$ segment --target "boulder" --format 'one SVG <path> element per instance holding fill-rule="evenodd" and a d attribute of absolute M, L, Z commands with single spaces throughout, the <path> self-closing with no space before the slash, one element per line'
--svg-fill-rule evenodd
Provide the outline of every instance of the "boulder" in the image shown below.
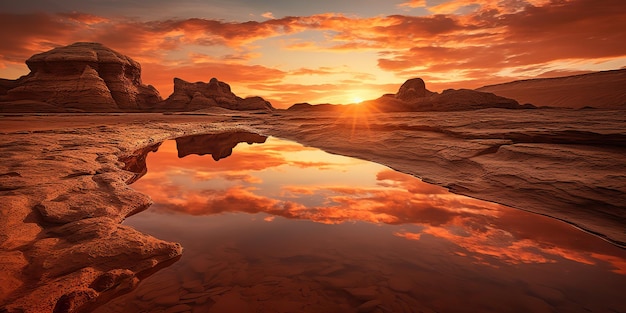
<path fill-rule="evenodd" d="M 0 90 L 0 101 L 13 101 L 26 100 L 43 102 L 63 109 L 96 112 L 135 111 L 150 109 L 157 103 L 162 100 L 157 90 L 152 86 L 143 85 L 141 81 L 141 69 L 140 64 L 132 59 L 98 43 L 78 42 L 67 46 L 59 47 L 33 56 L 26 61 L 31 73 L 14 81 L 3 80 Z"/>
<path fill-rule="evenodd" d="M 213 107 L 220 107 L 233 110 L 273 110 L 272 104 L 260 97 L 251 97 L 244 99 L 237 96 L 231 91 L 231 87 L 226 83 L 222 82 L 213 77 L 208 83 L 200 82 L 191 83 L 179 78 L 174 78 L 174 91 L 167 99 L 158 105 L 157 110 L 168 111 L 191 111 L 205 109 Z"/>

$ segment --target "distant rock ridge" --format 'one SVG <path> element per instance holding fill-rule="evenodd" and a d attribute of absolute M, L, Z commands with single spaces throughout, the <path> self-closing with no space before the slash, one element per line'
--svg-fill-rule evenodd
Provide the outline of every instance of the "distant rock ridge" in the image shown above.
<path fill-rule="evenodd" d="M 355 106 L 367 108 L 372 112 L 401 112 L 424 111 L 455 111 L 474 110 L 492 108 L 515 109 L 525 109 L 536 108 L 532 105 L 520 105 L 517 101 L 490 93 L 466 89 L 452 89 L 444 90 L 441 94 L 427 90 L 424 80 L 420 78 L 412 78 L 403 83 L 396 94 L 386 94 L 377 99 L 373 100 L 365 101 L 360 104 L 346 105 L 311 105 L 307 103 L 299 103 L 294 105 L 287 110 L 291 111 L 312 110 L 320 111 L 341 110 L 347 110 Z"/>
<path fill-rule="evenodd" d="M 170 110 L 191 111 L 204 109 L 214 107 L 220 107 L 235 110 L 273 110 L 272 104 L 260 97 L 251 97 L 243 99 L 235 95 L 228 84 L 220 81 L 216 78 L 211 78 L 208 83 L 199 82 L 191 83 L 179 78 L 174 78 L 174 91 L 166 100 L 156 106 L 157 110 Z"/>
<path fill-rule="evenodd" d="M 63 109 L 93 112 L 128 111 L 139 111 L 147 109 L 157 102 L 162 100 L 157 90 L 153 86 L 141 84 L 141 65 L 132 59 L 98 43 L 78 42 L 68 46 L 60 47 L 34 55 L 25 62 L 31 71 L 28 75 L 13 81 L 4 79 L 0 83 L 0 101 L 11 101 L 28 100 L 34 102 L 42 102 Z"/>
<path fill-rule="evenodd" d="M 26 61 L 31 73 L 15 80 L 0 79 L 0 112 L 148 112 L 191 111 L 219 107 L 234 110 L 273 110 L 272 104 L 260 97 L 239 98 L 232 92 L 229 85 L 214 78 L 207 83 L 190 83 L 178 78 L 174 78 L 174 92 L 164 101 L 153 86 L 143 84 L 141 78 L 141 65 L 134 60 L 99 43 L 79 42 L 66 46 L 58 47 L 48 51 L 34 55 Z"/>

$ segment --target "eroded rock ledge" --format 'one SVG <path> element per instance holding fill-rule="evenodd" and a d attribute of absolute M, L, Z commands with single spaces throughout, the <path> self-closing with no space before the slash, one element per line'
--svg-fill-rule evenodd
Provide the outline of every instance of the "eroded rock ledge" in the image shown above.
<path fill-rule="evenodd" d="M 128 216 L 146 209 L 151 203 L 150 198 L 131 189 L 127 184 L 134 174 L 121 169 L 125 165 L 117 159 L 143 146 L 152 147 L 155 142 L 184 135 L 217 131 L 216 127 L 183 124 L 179 127 L 156 123 L 146 127 L 137 123 L 121 127 L 102 125 L 96 127 L 40 130 L 3 134 L 0 143 L 0 154 L 4 160 L 0 168 L 0 190 L 3 204 L 0 213 L 0 270 L 3 274 L 0 278 L 0 312 L 85 312 L 116 295 L 129 291 L 137 285 L 140 278 L 176 260 L 183 253 L 180 244 L 164 241 L 142 233 L 120 223 Z M 128 138 L 146 138 L 133 141 Z"/>
<path fill-rule="evenodd" d="M 315 119 L 305 117 L 292 110 L 278 123 L 269 124 L 270 134 L 322 149 L 328 152 L 373 161 L 421 178 L 428 182 L 446 187 L 453 192 L 556 218 L 577 226 L 622 247 L 626 247 L 626 152 L 623 111 L 602 111 L 592 112 L 557 110 L 525 110 L 519 111 L 491 109 L 471 112 L 377 114 L 372 116 L 342 116 L 321 112 L 315 114 Z M 297 128 L 288 125 L 298 124 Z"/>

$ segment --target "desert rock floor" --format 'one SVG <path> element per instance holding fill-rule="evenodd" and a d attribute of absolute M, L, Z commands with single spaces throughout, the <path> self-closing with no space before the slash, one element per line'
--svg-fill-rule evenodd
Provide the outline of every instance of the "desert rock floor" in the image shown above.
<path fill-rule="evenodd" d="M 216 112 L 185 114 L 86 114 L 10 115 L 1 117 L 0 130 L 0 255 L 0 310 L 35 312 L 46 311 L 65 312 L 85 310 L 132 288 L 140 278 L 176 259 L 183 253 L 183 246 L 148 236 L 120 223 L 124 218 L 147 208 L 151 202 L 150 198 L 133 190 L 125 182 L 132 177 L 119 158 L 164 140 L 189 135 L 239 129 L 292 140 L 330 152 L 373 161 L 448 188 L 454 192 L 553 217 L 570 223 L 623 247 L 626 243 L 626 119 L 623 112 L 597 110 L 483 110 L 470 112 L 369 114 L 365 112 L 353 112 L 349 115 L 335 116 L 329 113 L 298 113 L 286 112 L 266 113 Z"/>

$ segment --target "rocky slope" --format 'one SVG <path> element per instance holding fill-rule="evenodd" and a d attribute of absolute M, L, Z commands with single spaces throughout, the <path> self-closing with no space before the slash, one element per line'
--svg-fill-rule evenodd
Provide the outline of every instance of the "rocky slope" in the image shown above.
<path fill-rule="evenodd" d="M 68 46 L 60 47 L 33 56 L 26 61 L 31 72 L 15 81 L 5 80 L 0 81 L 0 101 L 28 100 L 32 104 L 22 109 L 33 110 L 32 102 L 42 102 L 48 105 L 41 110 L 53 110 L 55 106 L 63 110 L 75 110 L 91 112 L 132 111 L 146 110 L 155 103 L 162 100 L 158 92 L 154 87 L 142 84 L 140 64 L 128 57 L 97 43 L 78 42 Z M 13 103 L 13 109 L 19 109 L 21 105 Z"/>
<path fill-rule="evenodd" d="M 586 74 L 553 78 L 522 80 L 501 84 L 485 86 L 477 89 L 478 91 L 489 92 L 505 97 L 511 98 L 523 103 L 531 103 L 537 106 L 549 106 L 554 107 L 577 108 L 589 107 L 611 109 L 626 109 L 626 69 L 620 70 L 605 71 Z"/>

